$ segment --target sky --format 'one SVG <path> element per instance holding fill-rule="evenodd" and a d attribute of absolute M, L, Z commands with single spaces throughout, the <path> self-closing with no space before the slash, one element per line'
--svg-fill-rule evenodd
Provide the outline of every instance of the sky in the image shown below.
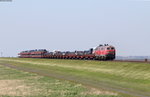
<path fill-rule="evenodd" d="M 58 50 L 65 51 L 84 50 L 88 50 L 89 48 L 98 46 L 100 44 L 109 44 L 115 46 L 116 50 L 117 56 L 150 56 L 150 43 L 149 45 L 150 39 L 150 0 L 12 0 L 12 2 L 4 2 L 0 1 L 0 52 L 2 52 L 2 56 L 8 57 L 8 56 L 12 57 L 16 57 L 19 52 L 24 50 L 37 49 L 46 49 L 50 51 Z"/>

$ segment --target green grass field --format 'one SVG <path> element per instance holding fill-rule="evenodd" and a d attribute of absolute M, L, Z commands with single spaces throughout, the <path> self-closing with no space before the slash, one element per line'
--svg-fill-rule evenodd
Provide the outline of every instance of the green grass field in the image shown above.
<path fill-rule="evenodd" d="M 45 95 L 46 96 L 52 95 L 50 96 L 53 97 L 62 97 L 62 95 L 68 97 L 150 97 L 150 64 L 146 63 L 121 62 L 117 62 L 97 61 L 75 60 L 65 60 L 43 59 L 39 59 L 7 58 L 0 58 L 0 64 L 3 65 L 13 68 L 18 69 L 18 70 L 9 69 L 3 66 L 0 67 L 2 72 L 0 72 L 0 81 L 2 80 L 5 84 L 5 80 L 7 81 L 12 80 L 16 81 L 21 80 L 20 84 L 27 85 L 32 86 L 26 89 L 25 87 L 25 93 L 30 94 L 25 96 L 31 96 L 35 97 L 35 95 L 29 95 L 31 94 L 35 94 L 40 97 Z M 58 80 L 61 84 L 56 87 L 55 82 L 56 84 Z M 13 96 L 6 93 L 4 97 Z M 36 93 L 37 91 L 41 91 L 40 93 Z M 0 92 L 0 96 L 4 94 Z M 19 93 L 22 93 L 22 88 Z M 2 74 L 6 74 L 10 76 L 8 76 L 4 75 Z M 23 72 L 27 71 L 32 73 Z M 13 85 L 13 81 L 10 81 L 12 84 Z M 36 88 L 40 86 L 40 89 Z M 50 91 L 55 91 L 53 92 L 48 92 Z M 17 96 L 21 96 L 19 95 L 14 95 Z M 67 93 L 65 92 L 63 91 L 67 91 Z M 8 73 L 11 72 L 13 73 Z M 36 78 L 38 79 L 33 79 Z M 46 87 L 49 86 L 51 87 Z M 78 88 L 76 87 L 79 86 Z M 29 93 L 27 92 L 30 91 Z"/>

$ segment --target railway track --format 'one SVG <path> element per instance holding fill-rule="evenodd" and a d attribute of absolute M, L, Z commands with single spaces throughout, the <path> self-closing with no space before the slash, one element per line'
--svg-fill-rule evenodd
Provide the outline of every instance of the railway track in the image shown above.
<path fill-rule="evenodd" d="M 113 60 L 113 62 L 131 62 L 144 63 L 150 63 L 150 60 Z"/>

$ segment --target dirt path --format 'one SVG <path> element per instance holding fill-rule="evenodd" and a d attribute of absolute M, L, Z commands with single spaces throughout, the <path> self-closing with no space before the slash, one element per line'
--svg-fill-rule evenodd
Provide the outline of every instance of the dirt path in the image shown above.
<path fill-rule="evenodd" d="M 114 91 L 126 94 L 133 95 L 133 97 L 150 97 L 150 96 L 149 92 L 148 94 L 141 93 L 143 92 L 136 94 L 138 93 L 134 93 L 134 91 L 127 91 L 120 87 L 111 87 L 105 83 L 95 81 L 86 79 L 84 78 L 78 77 L 76 76 L 66 75 L 59 73 L 53 73 L 55 72 L 48 73 L 42 70 L 35 69 L 28 67 L 30 68 L 26 68 L 19 66 L 8 64 L 0 64 L 1 65 L 11 68 L 27 72 L 35 73 L 39 75 L 51 77 L 56 78 L 62 80 L 66 80 L 76 83 L 80 83 L 87 86 L 93 87 L 99 89 L 104 89 L 112 91 Z"/>

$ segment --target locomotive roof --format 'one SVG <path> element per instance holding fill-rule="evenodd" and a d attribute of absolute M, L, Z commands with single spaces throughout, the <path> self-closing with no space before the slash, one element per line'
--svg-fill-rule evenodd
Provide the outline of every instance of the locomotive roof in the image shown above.
<path fill-rule="evenodd" d="M 103 48 L 110 47 L 114 47 L 114 46 L 106 44 L 104 45 L 99 45 L 98 48 Z"/>

